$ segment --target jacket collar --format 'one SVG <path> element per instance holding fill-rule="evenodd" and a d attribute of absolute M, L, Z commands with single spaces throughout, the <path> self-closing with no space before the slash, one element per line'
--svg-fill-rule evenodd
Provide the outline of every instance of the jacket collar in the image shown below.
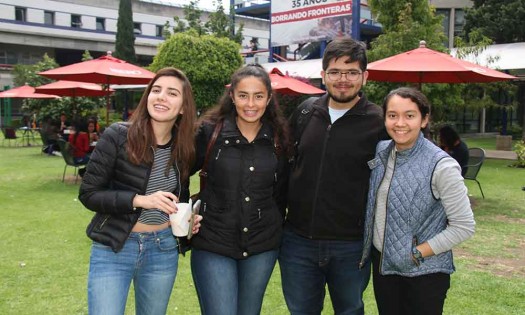
<path fill-rule="evenodd" d="M 221 136 L 226 140 L 228 140 L 231 144 L 235 143 L 246 142 L 246 139 L 242 135 L 240 131 L 237 126 L 235 117 L 230 116 L 225 118 L 221 132 Z M 262 120 L 263 124 L 257 135 L 254 140 L 254 142 L 260 140 L 267 140 L 273 143 L 273 129 L 269 124 Z"/>
<path fill-rule="evenodd" d="M 420 148 L 423 146 L 425 140 L 424 136 L 422 132 L 420 132 L 414 146 L 408 149 L 401 151 L 396 151 L 396 159 L 400 162 L 406 161 L 411 156 L 421 149 Z M 390 142 L 385 149 L 378 153 L 381 158 L 386 165 L 388 159 L 388 155 L 395 149 L 395 142 L 391 139 Z"/>

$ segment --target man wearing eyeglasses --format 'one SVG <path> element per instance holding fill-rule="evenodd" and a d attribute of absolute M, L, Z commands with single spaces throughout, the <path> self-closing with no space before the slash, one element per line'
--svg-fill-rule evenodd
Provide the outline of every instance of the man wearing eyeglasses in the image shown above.
<path fill-rule="evenodd" d="M 370 278 L 370 264 L 358 268 L 363 246 L 363 227 L 370 171 L 367 162 L 373 159 L 377 142 L 382 139 L 385 134 L 381 107 L 367 101 L 361 89 L 365 84 L 368 76 L 366 50 L 363 44 L 349 38 L 335 39 L 326 47 L 322 62 L 323 69 L 321 73 L 327 93 L 307 108 L 307 102 L 300 105 L 290 119 L 292 134 L 304 112 L 312 111 L 299 139 L 295 139 L 296 153 L 290 176 L 288 199 L 288 212 L 279 260 L 281 271 L 283 291 L 290 314 L 321 314 L 327 284 L 335 314 L 365 314 L 362 296 Z"/>

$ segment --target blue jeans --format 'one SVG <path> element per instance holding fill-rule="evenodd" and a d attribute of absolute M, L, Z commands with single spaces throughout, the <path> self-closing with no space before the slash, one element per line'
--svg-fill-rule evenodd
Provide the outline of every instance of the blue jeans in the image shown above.
<path fill-rule="evenodd" d="M 277 260 L 278 250 L 267 251 L 244 259 L 239 260 L 206 251 L 193 248 L 191 256 L 191 269 L 198 296 L 202 315 L 241 315 L 260 314 L 264 293 Z"/>
<path fill-rule="evenodd" d="M 327 284 L 335 314 L 355 315 L 364 313 L 364 304 L 362 300 L 363 293 L 368 284 L 370 276 L 370 262 L 359 270 L 359 264 L 363 247 L 362 241 L 312 240 L 300 236 L 285 227 L 279 258 L 283 291 L 288 308 L 292 315 L 315 314 L 320 314 L 323 308 L 325 295 L 325 288 Z"/>
<path fill-rule="evenodd" d="M 88 280 L 88 304 L 89 314 L 96 315 L 116 315 L 124 314 L 126 302 L 131 282 L 133 280 L 135 293 L 136 314 L 165 314 L 175 279 L 178 265 L 178 253 L 177 242 L 169 228 L 157 232 L 139 233 L 132 232 L 120 252 L 114 253 L 110 247 L 94 242 L 91 249 L 90 266 Z"/>

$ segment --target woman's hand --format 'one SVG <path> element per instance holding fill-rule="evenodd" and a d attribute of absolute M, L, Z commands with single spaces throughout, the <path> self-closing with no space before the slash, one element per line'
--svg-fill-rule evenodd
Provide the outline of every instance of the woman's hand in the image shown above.
<path fill-rule="evenodd" d="M 192 234 L 197 234 L 199 231 L 201 225 L 200 222 L 203 218 L 201 215 L 196 214 L 193 216 L 194 224 L 192 230 Z"/>
<path fill-rule="evenodd" d="M 158 191 L 154 193 L 149 195 L 139 195 L 137 194 L 133 200 L 133 207 L 140 207 L 147 210 L 152 209 L 158 209 L 168 214 L 176 213 L 177 209 L 175 203 L 178 202 L 178 197 L 170 192 Z"/>

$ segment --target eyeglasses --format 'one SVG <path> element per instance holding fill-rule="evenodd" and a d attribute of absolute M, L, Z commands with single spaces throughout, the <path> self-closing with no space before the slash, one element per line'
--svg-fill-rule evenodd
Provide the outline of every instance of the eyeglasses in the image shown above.
<path fill-rule="evenodd" d="M 326 72 L 327 75 L 330 80 L 335 81 L 340 80 L 344 74 L 346 79 L 350 81 L 354 81 L 358 79 L 362 73 L 362 72 L 355 70 L 352 70 L 348 71 L 330 71 Z"/>

